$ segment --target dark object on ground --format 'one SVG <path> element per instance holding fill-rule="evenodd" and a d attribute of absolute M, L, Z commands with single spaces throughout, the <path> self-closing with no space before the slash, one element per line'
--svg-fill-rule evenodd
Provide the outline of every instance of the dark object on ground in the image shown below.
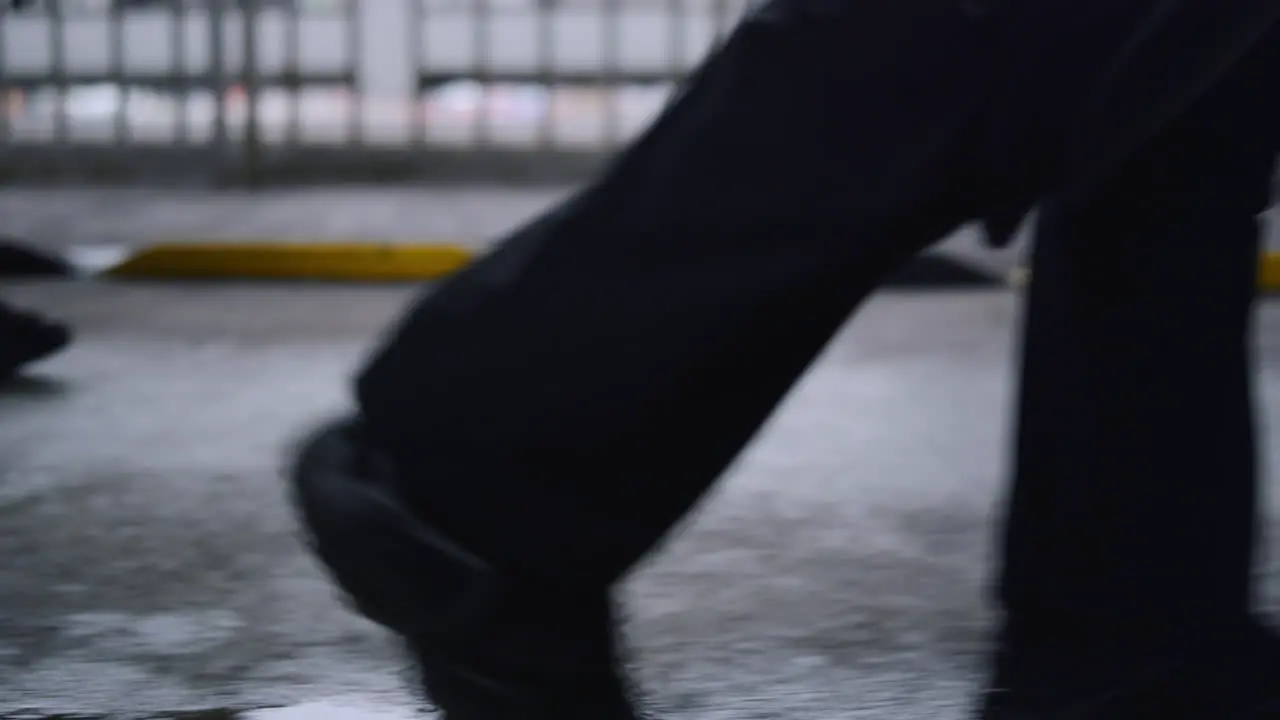
<path fill-rule="evenodd" d="M 8 237 L 0 237 L 0 277 L 66 277 L 74 274 L 74 267 L 63 258 L 36 250 L 18 240 Z"/>
<path fill-rule="evenodd" d="M 28 364 L 44 359 L 56 353 L 67 345 L 71 339 L 70 329 L 64 325 L 31 312 L 15 309 L 0 302 L 0 381 L 8 379 Z"/>

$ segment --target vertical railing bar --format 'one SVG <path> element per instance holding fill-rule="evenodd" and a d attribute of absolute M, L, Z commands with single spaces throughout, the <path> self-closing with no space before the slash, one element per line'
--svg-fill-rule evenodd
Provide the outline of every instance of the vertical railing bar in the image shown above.
<path fill-rule="evenodd" d="M 666 0 L 666 8 L 668 16 L 668 48 L 667 67 L 673 83 L 680 83 L 685 73 L 685 57 L 687 50 L 687 8 L 684 0 Z"/>
<path fill-rule="evenodd" d="M 8 51 L 8 21 L 12 8 L 6 3 L 0 3 L 0 144 L 6 144 L 12 141 L 12 125 L 10 115 L 13 111 L 14 99 L 16 90 L 10 86 L 7 55 Z"/>
<path fill-rule="evenodd" d="M 411 50 L 411 61 L 413 65 L 413 94 L 410 99 L 411 120 L 410 144 L 415 147 L 421 147 L 426 144 L 427 124 L 427 102 L 422 81 L 427 63 L 424 47 L 424 20 L 427 13 L 423 0 L 409 0 L 409 14 L 407 31 Z"/>
<path fill-rule="evenodd" d="M 108 50 L 111 81 L 118 94 L 118 102 L 114 110 L 112 137 L 114 143 L 118 146 L 125 145 L 129 138 L 129 105 L 133 94 L 132 89 L 126 84 L 125 65 L 124 7 L 122 3 L 111 3 L 108 12 Z"/>
<path fill-rule="evenodd" d="M 346 0 L 343 7 L 346 13 L 348 69 L 351 73 L 351 85 L 348 95 L 348 140 L 350 144 L 359 145 L 364 142 L 365 100 L 360 80 L 359 66 L 363 57 L 362 28 L 362 14 L 357 0 Z"/>
<path fill-rule="evenodd" d="M 493 19 L 489 0 L 472 0 L 474 26 L 473 31 L 473 53 L 474 63 L 471 69 L 480 87 L 479 102 L 473 122 L 474 136 L 478 146 L 487 149 L 491 142 L 491 101 L 492 91 L 490 30 Z"/>
<path fill-rule="evenodd" d="M 533 11 L 537 13 L 536 31 L 538 35 L 536 47 L 537 76 L 545 94 L 546 105 L 539 118 L 537 130 L 537 144 L 542 149 L 550 149 L 554 144 L 559 93 L 554 70 L 555 17 L 560 7 L 556 3 L 540 2 L 533 7 Z"/>
<path fill-rule="evenodd" d="M 51 72 L 54 82 L 54 143 L 62 151 L 69 138 L 69 121 L 67 103 L 68 84 L 65 19 L 59 2 L 47 6 L 46 13 L 49 21 L 51 50 Z"/>
<path fill-rule="evenodd" d="M 287 88 L 282 88 L 288 96 L 285 136 L 285 145 L 296 146 L 301 143 L 301 95 L 303 87 L 300 74 L 301 32 L 302 15 L 299 6 L 291 3 L 286 11 L 285 24 L 285 69 Z"/>
<path fill-rule="evenodd" d="M 241 82 L 243 86 L 246 111 L 242 141 L 245 164 L 245 178 L 250 185 L 258 185 L 261 181 L 262 169 L 262 143 L 259 112 L 260 96 L 260 75 L 258 45 L 258 0 L 248 0 L 241 4 L 242 36 L 242 57 Z"/>
<path fill-rule="evenodd" d="M 171 65 L 171 83 L 170 92 L 177 96 L 178 117 L 175 132 L 177 142 L 183 146 L 190 145 L 190 126 L 189 119 L 191 99 L 190 88 L 190 74 L 187 61 L 188 50 L 187 45 L 187 2 L 176 2 L 171 5 L 171 49 L 173 61 Z"/>
<path fill-rule="evenodd" d="M 605 104 L 604 133 L 603 141 L 606 148 L 611 148 L 620 141 L 620 90 L 624 80 L 620 60 L 620 46 L 622 38 L 622 16 L 619 4 L 620 0 L 603 0 L 602 17 L 602 36 L 604 43 L 601 71 Z"/>
<path fill-rule="evenodd" d="M 227 89 L 227 71 L 225 13 L 226 5 L 222 2 L 216 1 L 206 4 L 209 27 L 210 65 L 209 70 L 209 89 L 214 101 L 214 114 L 213 136 L 210 142 L 210 148 L 214 155 L 214 168 L 221 168 L 227 157 L 229 139 L 228 124 Z"/>

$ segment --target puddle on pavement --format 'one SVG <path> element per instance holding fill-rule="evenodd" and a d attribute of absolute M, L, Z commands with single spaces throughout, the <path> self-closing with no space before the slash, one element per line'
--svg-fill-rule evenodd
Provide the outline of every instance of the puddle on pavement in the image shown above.
<path fill-rule="evenodd" d="M 36 711 L 0 712 L 0 720 L 429 720 L 435 714 L 398 708 L 381 707 L 359 704 L 321 701 L 286 707 L 247 709 L 215 709 L 154 714 L 125 715 L 115 714 L 49 714 Z"/>

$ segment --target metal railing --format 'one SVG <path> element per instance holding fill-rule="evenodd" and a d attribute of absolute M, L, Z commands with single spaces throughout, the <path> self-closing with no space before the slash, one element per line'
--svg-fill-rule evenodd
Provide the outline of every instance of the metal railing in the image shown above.
<path fill-rule="evenodd" d="M 178 178 L 241 181 L 383 177 L 550 177 L 579 174 L 642 128 L 684 77 L 751 4 L 749 0 L 81 0 L 29 0 L 24 8 L 4 10 L 0 22 L 0 179 Z"/>

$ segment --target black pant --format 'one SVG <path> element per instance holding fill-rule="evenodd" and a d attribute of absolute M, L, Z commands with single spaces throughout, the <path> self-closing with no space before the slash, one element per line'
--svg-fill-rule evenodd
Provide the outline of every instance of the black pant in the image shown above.
<path fill-rule="evenodd" d="M 1136 621 L 1157 631 L 1202 629 L 1220 619 L 1234 620 L 1250 608 L 1252 562 L 1258 521 L 1249 328 L 1257 277 L 1259 215 L 1271 202 L 1273 160 L 1280 144 L 1280 37 L 1264 43 L 1194 107 L 1083 199 L 1049 202 L 1041 216 L 1025 330 L 1014 480 L 1006 532 L 1002 600 L 1011 613 L 1033 624 L 1061 625 L 1064 616 L 1103 626 Z"/>
<path fill-rule="evenodd" d="M 1117 10 L 1137 3 L 1044 1 L 1035 14 L 974 16 L 955 0 L 837 2 L 790 0 L 770 3 L 736 31 L 646 134 L 585 191 L 509 236 L 488 256 L 418 302 L 361 374 L 357 393 L 369 426 L 409 479 L 407 490 L 427 517 L 478 551 L 518 571 L 576 585 L 610 583 L 653 546 L 704 492 L 748 441 L 854 308 L 901 262 L 1011 194 L 1048 188 L 1068 109 L 1126 29 Z"/>

